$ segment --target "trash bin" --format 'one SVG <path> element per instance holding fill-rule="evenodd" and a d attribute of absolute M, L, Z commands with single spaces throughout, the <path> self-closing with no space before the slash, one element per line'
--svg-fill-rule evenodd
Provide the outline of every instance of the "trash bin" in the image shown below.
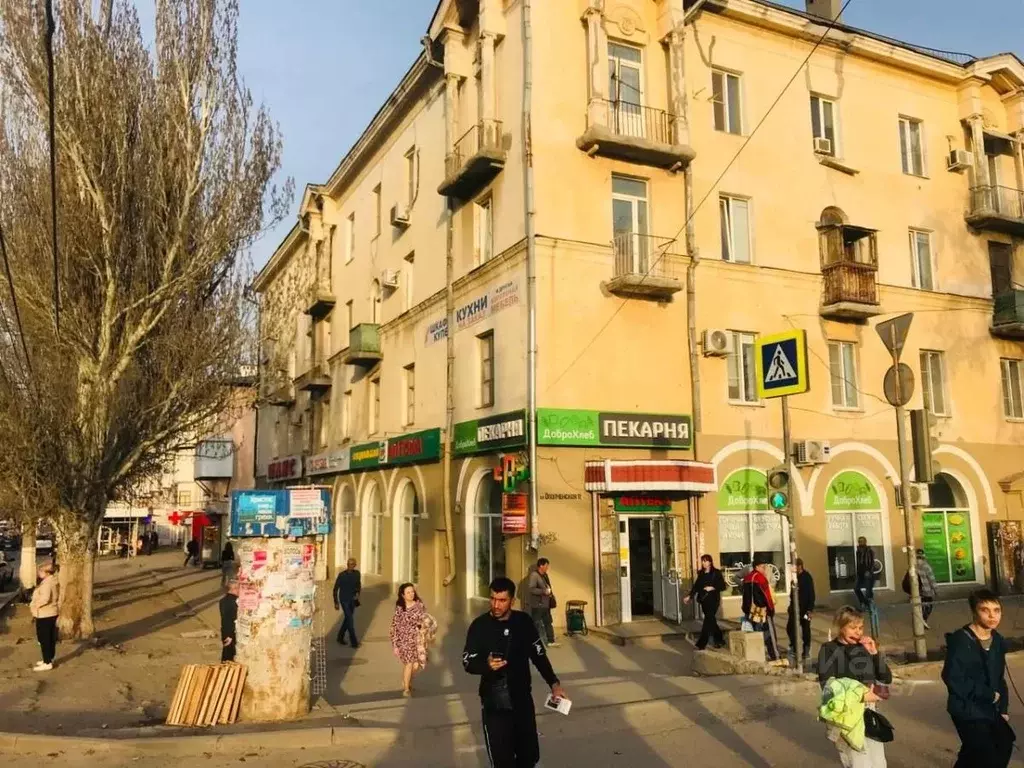
<path fill-rule="evenodd" d="M 569 600 L 566 604 L 566 627 L 567 635 L 570 636 L 577 634 L 588 635 L 588 630 L 585 615 L 585 608 L 588 602 L 580 600 Z"/>

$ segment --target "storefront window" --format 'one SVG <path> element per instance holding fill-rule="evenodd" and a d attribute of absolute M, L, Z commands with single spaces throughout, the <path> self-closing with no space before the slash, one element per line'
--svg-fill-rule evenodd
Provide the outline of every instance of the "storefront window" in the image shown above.
<path fill-rule="evenodd" d="M 771 563 L 768 576 L 776 592 L 784 592 L 786 588 L 782 575 L 785 571 L 786 555 L 786 539 L 782 518 L 768 509 L 766 474 L 758 469 L 746 468 L 731 473 L 720 488 L 718 499 L 719 561 L 732 595 L 740 595 L 742 579 L 750 569 L 755 558 L 767 558 Z"/>
<path fill-rule="evenodd" d="M 826 538 L 830 591 L 852 590 L 856 582 L 856 549 L 858 538 L 864 537 L 875 556 L 875 588 L 887 587 L 891 582 L 886 566 L 889 546 L 884 531 L 879 494 L 873 483 L 862 473 L 854 471 L 843 471 L 834 477 L 826 491 L 825 504 L 827 529 Z"/>
<path fill-rule="evenodd" d="M 474 537 L 476 592 L 477 597 L 489 597 L 489 583 L 496 577 L 506 575 L 505 554 L 501 519 L 502 493 L 501 486 L 488 474 L 479 483 L 474 504 Z"/>
<path fill-rule="evenodd" d="M 948 475 L 940 474 L 929 487 L 933 508 L 922 513 L 923 536 L 922 547 L 939 583 L 951 583 L 974 582 L 976 578 L 970 511 L 958 482 Z"/>
<path fill-rule="evenodd" d="M 366 539 L 366 558 L 365 569 L 368 574 L 380 575 L 383 570 L 382 560 L 383 524 L 383 510 L 381 497 L 376 483 L 372 483 L 366 498 L 367 507 L 364 513 L 364 535 Z"/>
<path fill-rule="evenodd" d="M 400 581 L 417 583 L 419 579 L 419 559 L 418 555 L 419 539 L 419 502 L 414 485 L 410 482 L 405 485 L 402 493 L 400 510 L 399 533 Z"/>

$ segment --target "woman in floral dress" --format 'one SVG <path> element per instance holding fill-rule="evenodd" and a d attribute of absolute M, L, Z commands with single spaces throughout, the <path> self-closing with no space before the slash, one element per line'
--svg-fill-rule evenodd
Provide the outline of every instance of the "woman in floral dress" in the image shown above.
<path fill-rule="evenodd" d="M 413 676 L 426 666 L 428 648 L 436 632 L 436 622 L 427 612 L 412 583 L 405 583 L 400 586 L 389 634 L 395 655 L 403 665 L 403 695 L 407 697 L 411 695 L 411 684 Z"/>

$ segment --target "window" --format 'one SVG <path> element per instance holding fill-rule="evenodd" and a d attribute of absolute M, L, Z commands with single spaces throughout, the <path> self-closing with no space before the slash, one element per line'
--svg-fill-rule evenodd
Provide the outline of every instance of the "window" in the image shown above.
<path fill-rule="evenodd" d="M 405 258 L 406 265 L 403 272 L 405 310 L 411 309 L 414 305 L 414 266 L 415 260 L 414 253 L 410 253 Z"/>
<path fill-rule="evenodd" d="M 911 118 L 901 117 L 899 123 L 900 147 L 903 173 L 918 176 L 925 176 L 925 161 L 923 145 L 923 122 Z"/>
<path fill-rule="evenodd" d="M 740 595 L 742 580 L 757 559 L 765 559 L 769 564 L 767 576 L 775 592 L 785 592 L 786 586 L 783 577 L 788 549 L 786 531 L 783 526 L 783 517 L 769 510 L 767 481 L 764 471 L 748 467 L 731 472 L 720 486 L 718 494 L 718 535 L 719 559 L 730 595 Z"/>
<path fill-rule="evenodd" d="M 351 330 L 354 326 L 354 304 L 353 300 L 346 301 L 346 332 Z"/>
<path fill-rule="evenodd" d="M 728 378 L 728 397 L 731 402 L 748 403 L 758 402 L 756 383 L 755 360 L 755 334 L 742 332 L 733 332 L 733 351 L 729 353 L 727 360 Z"/>
<path fill-rule="evenodd" d="M 742 133 L 741 106 L 741 84 L 739 75 L 719 70 L 712 70 L 712 98 L 714 106 L 714 121 L 716 130 L 738 135 Z"/>
<path fill-rule="evenodd" d="M 177 506 L 183 508 L 187 508 L 191 506 L 192 502 L 192 495 L 191 491 L 182 491 L 178 490 L 176 495 L 177 501 Z"/>
<path fill-rule="evenodd" d="M 381 186 L 379 183 L 373 190 L 375 221 L 375 235 L 380 236 L 382 229 L 382 220 L 383 216 L 382 205 L 382 195 Z"/>
<path fill-rule="evenodd" d="M 316 445 L 318 449 L 324 449 L 327 445 L 330 432 L 330 400 L 326 398 L 315 404 L 315 413 L 314 432 Z"/>
<path fill-rule="evenodd" d="M 990 241 L 988 245 L 993 298 L 1005 295 L 1013 290 L 1014 286 L 1012 275 L 1013 246 L 1005 243 Z"/>
<path fill-rule="evenodd" d="M 932 236 L 930 232 L 910 229 L 910 244 L 912 259 L 912 286 L 926 290 L 934 290 L 932 242 Z"/>
<path fill-rule="evenodd" d="M 479 407 L 490 407 L 494 405 L 494 335 L 492 331 L 478 336 L 478 342 L 480 366 L 480 388 Z"/>
<path fill-rule="evenodd" d="M 345 234 L 344 245 L 345 251 L 344 256 L 344 260 L 346 264 L 352 261 L 355 255 L 355 213 L 350 213 L 345 222 Z"/>
<path fill-rule="evenodd" d="M 936 416 L 950 416 L 946 394 L 944 368 L 944 354 L 940 351 L 922 350 L 920 354 L 920 362 L 924 408 Z"/>
<path fill-rule="evenodd" d="M 832 399 L 833 406 L 837 408 L 856 409 L 860 406 L 857 384 L 856 347 L 852 342 L 829 342 L 829 352 Z"/>
<path fill-rule="evenodd" d="M 366 506 L 363 513 L 364 517 L 364 550 L 363 557 L 366 572 L 372 574 L 379 575 L 383 572 L 383 506 L 379 488 L 377 483 L 371 481 L 366 497 Z"/>
<path fill-rule="evenodd" d="M 1022 392 L 1022 367 L 1024 361 L 1004 358 L 1001 363 L 1003 403 L 1005 417 L 1009 419 L 1024 419 L 1024 392 Z"/>
<path fill-rule="evenodd" d="M 405 426 L 413 425 L 415 421 L 415 364 L 410 364 L 405 367 Z"/>
<path fill-rule="evenodd" d="M 407 211 L 410 210 L 417 197 L 419 181 L 418 174 L 418 153 L 417 148 L 415 145 L 406 152 L 405 156 L 407 183 Z"/>
<path fill-rule="evenodd" d="M 417 583 L 419 579 L 419 539 L 420 505 L 414 485 L 407 481 L 402 492 L 398 524 L 399 528 L 398 575 L 401 582 Z"/>
<path fill-rule="evenodd" d="M 473 556 L 475 596 L 485 598 L 489 596 L 489 584 L 496 577 L 506 575 L 506 560 L 501 521 L 502 499 L 502 488 L 489 473 L 481 479 L 477 488 L 473 511 Z"/>
<path fill-rule="evenodd" d="M 369 420 L 369 434 L 376 434 L 380 426 L 380 378 L 370 380 L 370 397 Z"/>
<path fill-rule="evenodd" d="M 650 243 L 648 236 L 648 217 L 647 182 L 641 179 L 612 175 L 613 233 L 614 251 L 618 269 L 628 272 L 643 274 L 648 271 L 648 259 Z"/>
<path fill-rule="evenodd" d="M 722 243 L 722 257 L 724 261 L 749 264 L 751 260 L 749 201 L 744 199 L 722 195 L 720 199 L 721 229 Z"/>
<path fill-rule="evenodd" d="M 493 254 L 492 198 L 488 196 L 474 203 L 474 249 L 477 265 L 482 264 L 490 260 Z"/>
<path fill-rule="evenodd" d="M 643 114 L 643 64 L 642 49 L 617 43 L 609 43 L 608 49 L 610 82 L 609 89 L 610 98 L 613 102 L 611 117 L 613 123 L 612 127 L 615 132 L 624 135 L 641 137 L 645 135 L 645 124 Z"/>
<path fill-rule="evenodd" d="M 352 436 L 351 405 L 352 401 L 352 390 L 346 390 L 343 395 L 341 406 L 342 435 L 343 439 L 350 439 Z"/>
<path fill-rule="evenodd" d="M 872 568 L 875 577 L 875 588 L 885 588 L 892 582 L 887 564 L 892 559 L 881 508 L 881 497 L 873 482 L 862 473 L 855 470 L 844 470 L 835 475 L 826 487 L 824 502 L 826 526 L 826 547 L 830 591 L 852 590 L 856 585 L 856 550 L 859 539 L 863 537 L 875 556 Z"/>
<path fill-rule="evenodd" d="M 833 156 L 838 156 L 838 133 L 836 129 L 836 107 L 834 101 L 813 94 L 810 99 L 813 138 L 818 139 L 827 139 L 829 143 L 828 151 L 823 153 Z"/>

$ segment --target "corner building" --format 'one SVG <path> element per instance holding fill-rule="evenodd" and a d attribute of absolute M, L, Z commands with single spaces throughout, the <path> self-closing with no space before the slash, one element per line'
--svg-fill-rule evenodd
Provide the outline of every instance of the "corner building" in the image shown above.
<path fill-rule="evenodd" d="M 901 358 L 916 374 L 912 407 L 934 413 L 939 473 L 914 513 L 915 535 L 951 594 L 994 579 L 1012 551 L 1024 475 L 1024 301 L 1018 263 L 1024 231 L 1024 64 L 1013 54 L 978 57 L 934 51 L 833 22 L 840 3 L 818 0 L 805 12 L 758 0 L 442 1 L 429 25 L 429 44 L 328 180 L 305 187 L 296 224 L 259 275 L 262 349 L 258 461 L 260 485 L 325 484 L 333 489 L 335 530 L 323 548 L 332 575 L 351 554 L 371 582 L 415 581 L 431 606 L 457 615 L 478 610 L 493 575 L 522 579 L 537 552 L 551 559 L 559 601 L 586 600 L 588 622 L 603 624 L 682 615 L 680 601 L 701 552 L 712 553 L 735 584 L 756 555 L 771 556 L 782 593 L 791 526 L 768 509 L 765 470 L 782 462 L 780 405 L 757 396 L 753 352 L 756 337 L 799 327 L 808 333 L 811 390 L 791 399 L 793 435 L 800 452 L 793 478 L 798 549 L 831 604 L 851 592 L 855 540 L 864 535 L 876 550 L 879 599 L 902 601 L 904 523 L 893 490 L 898 478 L 894 415 L 881 386 L 891 359 L 872 326 L 889 315 L 915 313 Z M 738 599 L 726 598 L 725 613 L 738 613 Z"/>

